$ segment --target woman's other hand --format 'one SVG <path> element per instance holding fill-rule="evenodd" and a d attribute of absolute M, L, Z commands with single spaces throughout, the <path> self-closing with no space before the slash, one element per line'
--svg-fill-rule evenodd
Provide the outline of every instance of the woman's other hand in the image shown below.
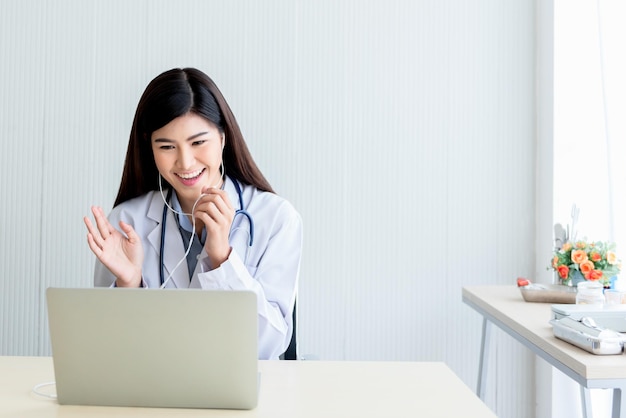
<path fill-rule="evenodd" d="M 90 248 L 96 256 L 117 278 L 116 283 L 117 287 L 140 287 L 142 278 L 141 272 L 144 254 L 141 241 L 132 226 L 122 221 L 119 224 L 125 236 L 112 226 L 106 217 L 101 207 L 92 206 L 91 210 L 95 219 L 96 227 L 87 216 L 83 218 L 88 230 L 87 240 Z"/>
<path fill-rule="evenodd" d="M 203 226 L 207 229 L 207 236 L 204 248 L 209 258 L 212 270 L 218 267 L 227 259 L 230 254 L 229 234 L 235 211 L 229 200 L 227 193 L 223 190 L 216 188 L 207 188 L 203 190 L 202 195 L 195 207 L 193 215 L 196 217 L 196 232 L 201 231 Z"/>

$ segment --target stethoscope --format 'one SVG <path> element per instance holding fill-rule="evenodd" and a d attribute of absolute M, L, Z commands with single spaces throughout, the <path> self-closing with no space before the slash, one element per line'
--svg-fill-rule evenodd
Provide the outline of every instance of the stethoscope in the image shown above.
<path fill-rule="evenodd" d="M 165 282 L 164 263 L 165 235 L 167 216 L 169 206 L 168 204 L 171 200 L 173 189 L 170 188 L 167 195 L 166 202 L 163 209 L 161 228 L 160 253 L 159 255 L 160 269 L 160 282 L 162 286 Z M 235 218 L 239 215 L 243 215 L 248 219 L 249 227 L 249 232 L 248 249 L 252 246 L 254 235 L 254 225 L 252 217 L 244 208 L 243 196 L 241 188 L 238 180 L 234 179 L 233 182 L 235 188 L 238 195 L 239 205 L 239 209 L 235 211 L 235 214 L 231 226 L 235 224 Z"/>

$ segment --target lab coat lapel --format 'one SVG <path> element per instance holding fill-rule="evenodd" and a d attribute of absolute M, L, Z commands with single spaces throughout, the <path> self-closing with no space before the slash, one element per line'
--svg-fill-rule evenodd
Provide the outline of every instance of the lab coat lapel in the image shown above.
<path fill-rule="evenodd" d="M 165 231 L 166 236 L 164 254 L 164 280 L 166 280 L 179 262 L 183 260 L 177 268 L 174 274 L 168 283 L 168 287 L 172 285 L 178 288 L 187 288 L 190 282 L 188 269 L 185 257 L 185 249 L 175 217 L 176 215 L 170 210 L 168 210 Z M 156 266 L 152 274 L 156 277 L 160 277 L 160 257 L 161 235 L 162 227 L 161 225 L 164 206 L 163 200 L 160 193 L 155 193 L 150 207 L 147 216 L 156 221 L 156 226 L 150 233 L 148 237 L 154 257 L 155 262 L 150 263 L 151 267 Z"/>
<path fill-rule="evenodd" d="M 234 182 L 230 177 L 226 176 L 225 179 L 224 190 L 226 191 L 230 201 L 233 206 L 236 210 L 242 208 L 240 208 L 239 197 L 235 187 Z"/>

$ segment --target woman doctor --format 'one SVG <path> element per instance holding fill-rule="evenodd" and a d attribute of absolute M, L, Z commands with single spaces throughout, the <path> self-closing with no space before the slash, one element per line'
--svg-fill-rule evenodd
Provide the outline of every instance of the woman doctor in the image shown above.
<path fill-rule="evenodd" d="M 89 247 L 97 257 L 94 281 L 96 286 L 252 290 L 257 294 L 259 327 L 259 359 L 275 359 L 287 349 L 292 333 L 292 318 L 298 281 L 302 242 L 302 225 L 300 216 L 289 202 L 275 194 L 253 160 L 232 111 L 217 87 L 207 75 L 196 69 L 186 68 L 164 72 L 149 83 L 139 102 L 134 119 L 118 194 L 108 220 L 101 207 L 91 207 L 95 223 L 85 216 Z"/>

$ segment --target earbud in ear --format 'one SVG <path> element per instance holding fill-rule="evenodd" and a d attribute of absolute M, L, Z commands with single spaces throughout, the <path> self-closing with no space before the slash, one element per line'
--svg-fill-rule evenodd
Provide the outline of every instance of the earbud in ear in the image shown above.
<path fill-rule="evenodd" d="M 225 146 L 225 134 L 222 134 L 222 148 L 221 146 L 222 150 L 223 150 Z"/>

